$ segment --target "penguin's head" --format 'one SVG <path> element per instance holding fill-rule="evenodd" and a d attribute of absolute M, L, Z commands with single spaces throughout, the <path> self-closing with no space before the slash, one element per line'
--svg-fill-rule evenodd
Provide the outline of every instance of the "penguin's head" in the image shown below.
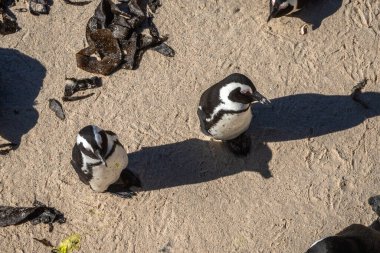
<path fill-rule="evenodd" d="M 221 89 L 220 96 L 223 102 L 228 100 L 237 103 L 246 104 L 250 104 L 257 101 L 263 104 L 270 104 L 270 101 L 258 92 L 255 87 L 251 80 L 247 77 L 241 74 L 236 73 L 229 76 L 222 81 L 226 85 Z"/>
<path fill-rule="evenodd" d="M 268 18 L 267 21 L 268 22 L 273 18 L 277 16 L 278 13 L 282 10 L 286 9 L 289 5 L 289 4 L 288 0 L 269 0 L 269 13 L 270 13 Z"/>
<path fill-rule="evenodd" d="M 97 160 L 106 166 L 105 158 L 107 151 L 107 136 L 105 131 L 94 125 L 90 125 L 85 127 L 80 130 L 76 141 L 81 151 L 81 152 L 95 160 Z"/>

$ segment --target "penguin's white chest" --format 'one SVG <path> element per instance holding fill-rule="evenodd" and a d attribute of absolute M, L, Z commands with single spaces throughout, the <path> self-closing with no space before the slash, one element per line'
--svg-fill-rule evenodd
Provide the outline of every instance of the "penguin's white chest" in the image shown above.
<path fill-rule="evenodd" d="M 114 183 L 118 180 L 122 171 L 127 167 L 128 163 L 128 158 L 127 153 L 123 147 L 117 145 L 112 155 L 106 160 L 107 166 L 103 165 L 96 166 L 92 168 L 92 174 L 93 178 L 91 179 L 89 183 L 92 189 L 97 192 L 102 192 L 106 191 L 109 186 Z"/>
<path fill-rule="evenodd" d="M 237 114 L 224 114 L 220 120 L 213 126 L 209 129 L 209 133 L 216 139 L 223 140 L 229 140 L 233 139 L 237 137 L 243 133 L 249 128 L 252 118 L 252 114 L 251 109 L 245 111 Z"/>

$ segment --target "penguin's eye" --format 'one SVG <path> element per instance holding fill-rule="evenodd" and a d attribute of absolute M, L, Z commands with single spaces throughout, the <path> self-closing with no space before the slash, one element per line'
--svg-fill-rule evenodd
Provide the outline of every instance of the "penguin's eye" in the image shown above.
<path fill-rule="evenodd" d="M 251 95 L 252 93 L 253 92 L 249 89 L 241 89 L 240 93 L 243 94 L 247 95 Z"/>

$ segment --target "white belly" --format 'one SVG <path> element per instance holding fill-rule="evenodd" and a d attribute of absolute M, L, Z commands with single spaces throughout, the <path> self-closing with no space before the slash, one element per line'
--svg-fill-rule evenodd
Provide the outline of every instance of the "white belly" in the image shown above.
<path fill-rule="evenodd" d="M 252 113 L 250 109 L 239 114 L 225 114 L 213 127 L 209 129 L 209 133 L 216 139 L 221 140 L 229 140 L 233 139 L 237 137 L 243 133 L 249 128 L 251 121 L 252 117 Z"/>
<path fill-rule="evenodd" d="M 106 164 L 107 162 L 107 167 L 104 165 L 96 166 L 92 168 L 92 173 L 93 177 L 89 182 L 92 189 L 97 192 L 102 192 L 106 191 L 109 186 L 114 183 L 118 180 L 122 171 L 127 167 L 128 163 L 128 159 L 127 152 L 121 146 L 117 145 L 113 154 L 107 159 Z"/>

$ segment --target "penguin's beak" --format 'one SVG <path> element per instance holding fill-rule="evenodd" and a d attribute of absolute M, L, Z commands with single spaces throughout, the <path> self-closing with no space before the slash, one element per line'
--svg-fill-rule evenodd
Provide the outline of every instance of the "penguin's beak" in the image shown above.
<path fill-rule="evenodd" d="M 102 156 L 99 151 L 100 150 L 96 150 L 95 153 L 95 154 L 99 159 L 100 161 L 101 159 L 102 164 L 106 166 L 107 168 L 107 164 Z"/>
<path fill-rule="evenodd" d="M 254 101 L 258 101 L 260 103 L 264 105 L 267 105 L 271 104 L 270 100 L 269 100 L 262 95 L 257 91 L 255 91 L 252 95 Z"/>

